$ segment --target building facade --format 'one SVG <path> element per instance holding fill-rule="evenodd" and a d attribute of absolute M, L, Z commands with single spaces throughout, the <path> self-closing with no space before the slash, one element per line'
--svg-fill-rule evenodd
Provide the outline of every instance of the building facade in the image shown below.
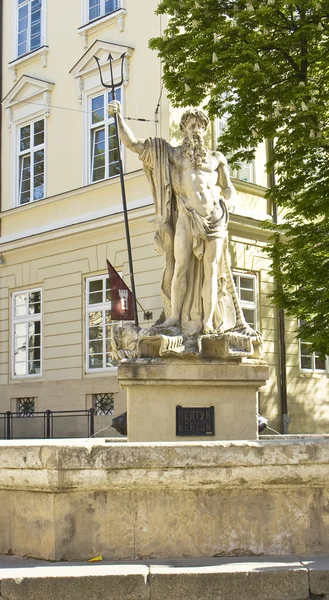
<path fill-rule="evenodd" d="M 158 0 L 147 0 L 142 7 L 133 0 L 71 0 L 64 16 L 55 0 L 13 0 L 3 4 L 2 52 L 1 205 L 0 270 L 0 412 L 62 411 L 96 409 L 96 429 L 107 427 L 112 417 L 125 409 L 125 392 L 118 389 L 116 365 L 112 361 L 109 340 L 111 327 L 109 282 L 106 269 L 107 259 L 129 284 L 129 271 L 118 168 L 118 157 L 113 120 L 108 116 L 107 105 L 112 96 L 100 83 L 95 56 L 104 64 L 111 52 L 116 82 L 121 78 L 121 57 L 124 53 L 123 83 L 118 92 L 123 112 L 137 137 L 161 136 L 177 144 L 180 111 L 171 107 L 162 84 L 162 68 L 156 53 L 148 50 L 148 39 L 162 34 L 166 24 L 165 18 L 154 14 Z M 270 380 L 260 395 L 260 411 L 269 418 L 273 427 L 280 430 L 282 416 L 280 351 L 278 317 L 268 298 L 274 284 L 268 273 L 269 263 L 263 251 L 268 235 L 260 226 L 272 214 L 265 197 L 267 179 L 264 170 L 265 146 L 261 146 L 253 163 L 231 174 L 238 193 L 236 203 L 230 209 L 230 254 L 236 285 L 248 323 L 263 333 L 265 354 L 271 373 Z M 139 315 L 140 324 L 145 326 L 144 311 L 153 312 L 152 323 L 161 313 L 160 286 L 163 259 L 153 249 L 154 209 L 150 190 L 138 156 L 123 150 L 123 155 L 137 298 L 143 308 Z M 286 366 L 290 432 L 324 432 L 329 421 L 327 364 L 295 337 L 296 322 L 286 320 Z M 57 436 L 83 434 L 82 420 L 78 417 L 57 426 Z M 213 123 L 207 141 L 214 149 L 223 123 Z M 30 422 L 28 435 L 40 435 L 41 427 Z M 28 428 L 16 419 L 16 435 L 24 435 Z M 115 435 L 114 429 L 107 429 L 105 435 Z M 104 70 L 104 79 L 109 81 L 109 73 Z"/>

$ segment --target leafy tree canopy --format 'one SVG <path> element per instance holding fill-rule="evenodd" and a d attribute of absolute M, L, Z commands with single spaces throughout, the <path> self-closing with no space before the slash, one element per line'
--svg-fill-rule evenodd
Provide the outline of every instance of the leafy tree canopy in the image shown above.
<path fill-rule="evenodd" d="M 164 64 L 164 81 L 174 106 L 182 106 L 203 104 L 211 117 L 229 115 L 227 129 L 221 138 L 222 152 L 233 152 L 233 166 L 239 159 L 252 160 L 257 144 L 266 139 L 275 139 L 274 149 L 267 164 L 268 172 L 274 167 L 277 183 L 268 191 L 268 197 L 286 210 L 285 223 L 275 228 L 285 236 L 275 236 L 268 248 L 272 261 L 272 271 L 280 284 L 274 295 L 275 304 L 286 309 L 287 313 L 309 322 L 302 329 L 303 338 L 309 340 L 318 351 L 329 354 L 329 63 L 329 0 L 302 0 L 298 2 L 277 0 L 161 0 L 156 12 L 169 15 L 168 25 L 163 36 L 150 40 L 150 47 L 157 50 Z"/>

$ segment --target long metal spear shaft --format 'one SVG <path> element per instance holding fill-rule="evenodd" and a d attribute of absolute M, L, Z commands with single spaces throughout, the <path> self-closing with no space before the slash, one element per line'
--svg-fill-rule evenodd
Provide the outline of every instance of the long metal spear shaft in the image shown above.
<path fill-rule="evenodd" d="M 114 114 L 114 120 L 119 162 L 119 169 L 121 189 L 123 207 L 125 228 L 127 244 L 128 258 L 130 274 L 131 287 L 133 302 L 134 318 L 136 326 L 138 326 L 138 316 L 137 307 L 135 286 L 132 256 L 129 227 L 127 203 L 126 198 L 123 168 L 120 146 L 119 130 L 117 114 Z M 111 81 L 110 85 L 104 83 L 99 60 L 96 56 L 94 57 L 97 63 L 100 74 L 101 82 L 104 87 L 111 89 L 113 98 L 113 100 L 116 100 L 116 88 L 121 86 L 123 82 L 123 66 L 125 54 L 121 56 L 122 63 L 121 64 L 121 81 L 116 84 L 114 82 L 113 69 L 112 65 L 113 59 L 111 54 L 109 54 Z"/>

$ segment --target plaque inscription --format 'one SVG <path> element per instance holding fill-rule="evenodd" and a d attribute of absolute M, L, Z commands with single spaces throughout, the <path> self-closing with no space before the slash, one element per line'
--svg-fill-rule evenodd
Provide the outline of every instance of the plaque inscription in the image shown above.
<path fill-rule="evenodd" d="M 215 436 L 214 417 L 214 406 L 206 407 L 188 407 L 176 406 L 176 436 Z"/>

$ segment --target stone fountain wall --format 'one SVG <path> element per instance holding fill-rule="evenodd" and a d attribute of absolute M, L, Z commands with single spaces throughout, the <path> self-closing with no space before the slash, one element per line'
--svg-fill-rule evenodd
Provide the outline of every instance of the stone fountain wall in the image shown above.
<path fill-rule="evenodd" d="M 97 441 L 25 442 L 1 442 L 0 450 L 0 554 L 13 554 L 53 560 L 84 560 L 101 553 L 105 559 L 116 559 L 239 556 L 325 554 L 329 553 L 329 440 L 322 438 L 270 440 L 248 442 L 134 443 Z"/>

